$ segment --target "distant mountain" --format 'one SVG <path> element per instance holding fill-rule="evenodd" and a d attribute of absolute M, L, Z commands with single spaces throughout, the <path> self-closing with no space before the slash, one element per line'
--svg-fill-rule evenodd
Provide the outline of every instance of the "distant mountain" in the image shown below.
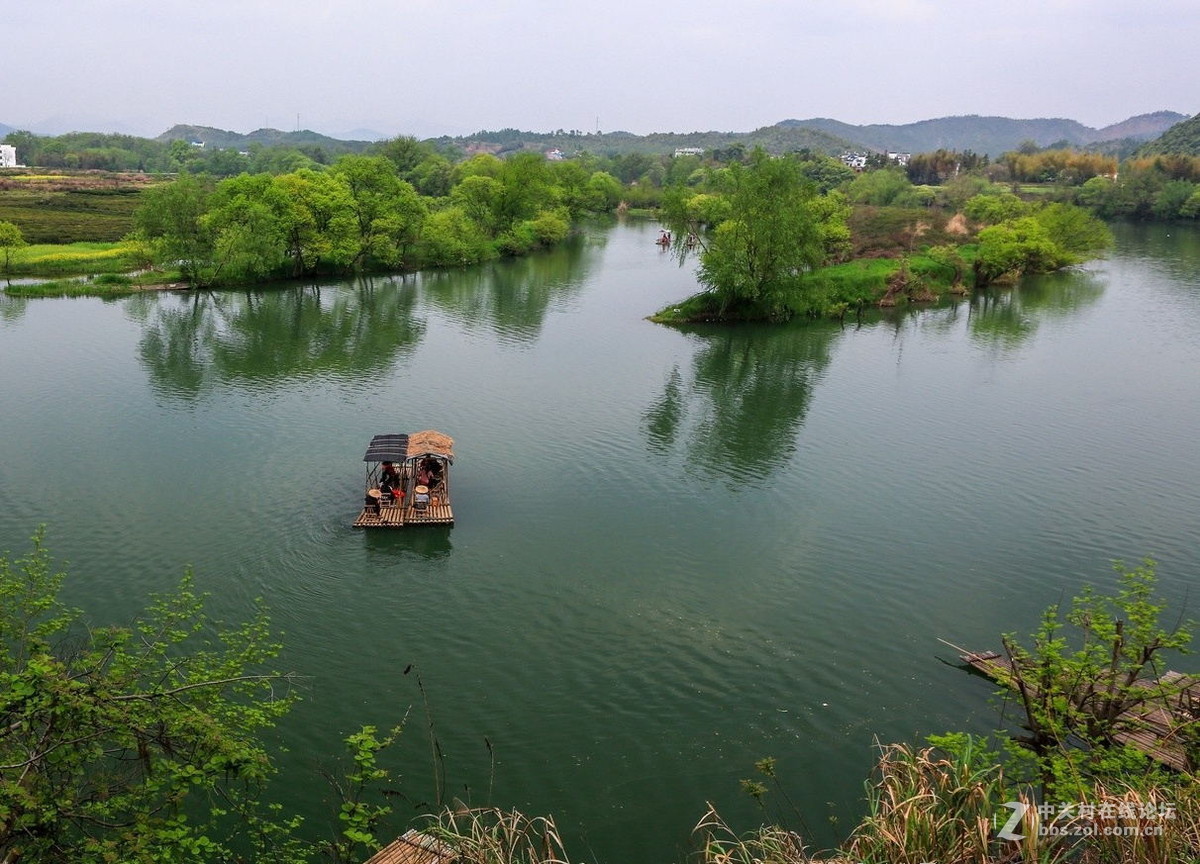
<path fill-rule="evenodd" d="M 209 127 L 179 124 L 158 136 L 155 140 L 166 142 L 177 140 L 200 143 L 220 149 L 245 149 L 252 144 L 267 146 L 289 146 L 293 147 L 318 146 L 333 152 L 358 152 L 366 149 L 373 142 L 365 141 L 344 141 L 307 130 L 288 132 L 266 128 L 243 134 Z"/>
<path fill-rule="evenodd" d="M 857 142 L 875 151 L 930 152 L 941 148 L 986 154 L 993 157 L 1017 148 L 1024 141 L 1032 141 L 1042 147 L 1062 142 L 1076 146 L 1084 146 L 1103 141 L 1124 138 L 1147 140 L 1155 137 L 1187 116 L 1168 111 L 1141 115 L 1099 130 L 1068 119 L 1017 119 L 971 115 L 940 118 L 901 125 L 871 125 L 857 126 L 826 118 L 780 121 L 780 127 L 814 129 Z"/>
<path fill-rule="evenodd" d="M 1193 156 L 1200 156 L 1200 114 L 1173 126 L 1158 138 L 1146 144 L 1137 151 L 1137 155 L 1178 154 Z"/>
<path fill-rule="evenodd" d="M 1104 127 L 1098 130 L 1098 141 L 1104 141 L 1130 138 L 1143 141 L 1149 141 L 1159 137 L 1172 127 L 1187 119 L 1187 115 L 1171 111 L 1159 111 L 1152 113 L 1135 116 L 1119 123 Z"/>
<path fill-rule="evenodd" d="M 529 132 L 510 128 L 494 131 L 482 131 L 464 136 L 430 139 L 436 144 L 469 152 L 481 151 L 501 154 L 526 150 L 544 151 L 556 148 L 569 156 L 584 152 L 607 156 L 619 156 L 634 153 L 652 155 L 673 153 L 677 148 L 700 148 L 706 152 L 738 145 L 748 149 L 759 146 L 772 153 L 781 153 L 804 149 L 831 154 L 837 154 L 861 145 L 816 129 L 769 126 L 749 132 L 724 132 L 654 133 L 642 136 L 623 131 L 604 133 L 565 132 L 561 130 L 547 133 Z"/>
<path fill-rule="evenodd" d="M 0 137 L 6 136 L 9 132 L 16 131 L 15 128 L 4 124 L 0 123 Z"/>

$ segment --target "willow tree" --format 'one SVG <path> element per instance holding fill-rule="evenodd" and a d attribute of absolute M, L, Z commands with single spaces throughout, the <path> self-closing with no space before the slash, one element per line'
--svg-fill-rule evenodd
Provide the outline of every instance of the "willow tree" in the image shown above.
<path fill-rule="evenodd" d="M 782 309 L 784 297 L 796 289 L 802 274 L 826 261 L 830 241 L 845 225 L 844 207 L 833 206 L 819 194 L 816 185 L 803 174 L 802 165 L 791 157 L 776 158 L 757 148 L 746 163 L 736 163 L 712 172 L 700 195 L 677 190 L 666 197 L 663 208 L 681 243 L 683 232 L 696 236 L 700 251 L 699 280 L 715 297 L 720 315 L 732 310 L 761 310 L 773 315 Z"/>

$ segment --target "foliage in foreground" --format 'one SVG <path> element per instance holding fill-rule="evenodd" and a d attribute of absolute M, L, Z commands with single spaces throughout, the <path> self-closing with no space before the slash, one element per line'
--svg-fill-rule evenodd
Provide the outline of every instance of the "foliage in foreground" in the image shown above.
<path fill-rule="evenodd" d="M 29 554 L 14 561 L 0 556 L 0 861 L 176 861 L 218 856 L 222 850 L 219 813 L 252 809 L 257 788 L 271 772 L 270 760 L 259 737 L 293 705 L 288 679 L 265 667 L 278 651 L 261 612 L 241 626 L 224 626 L 208 616 L 188 574 L 176 592 L 154 598 L 144 614 L 130 626 L 92 629 L 57 597 L 64 575 L 53 570 L 39 531 Z"/>
<path fill-rule="evenodd" d="M 816 853 L 807 847 L 802 835 L 776 823 L 741 833 L 731 828 L 712 806 L 694 830 L 704 864 L 919 864 L 1138 864 L 1176 864 L 1200 861 L 1200 786 L 1189 776 L 1144 785 L 1111 781 L 1096 784 L 1085 799 L 1039 804 L 1031 786 L 1011 779 L 997 755 L 969 735 L 938 736 L 941 746 L 916 749 L 903 744 L 884 747 L 867 790 L 867 814 L 840 849 Z M 1015 813 L 1021 813 L 1011 826 L 1009 839 L 998 835 Z M 1060 813 L 1060 804 L 1075 804 L 1069 813 Z"/>
<path fill-rule="evenodd" d="M 1114 595 L 1100 594 L 1088 587 L 1065 610 L 1057 603 L 1045 611 L 1029 648 L 1010 633 L 1002 638 L 1012 669 L 1000 682 L 1015 691 L 1024 716 L 1025 742 L 1035 759 L 1040 779 L 1056 796 L 1069 797 L 1086 791 L 1094 780 L 1122 779 L 1131 763 L 1134 768 L 1143 760 L 1119 746 L 1125 734 L 1140 730 L 1142 713 L 1154 708 L 1168 712 L 1179 725 L 1172 733 L 1184 744 L 1190 770 L 1195 768 L 1197 721 L 1185 699 L 1189 678 L 1166 678 L 1163 654 L 1187 651 L 1191 641 L 1192 622 L 1177 621 L 1169 628 L 1160 623 L 1166 605 L 1156 598 L 1156 565 L 1149 558 L 1136 568 L 1117 563 L 1118 587 Z"/>
<path fill-rule="evenodd" d="M 266 800 L 266 783 L 275 770 L 261 737 L 295 701 L 287 678 L 264 668 L 277 651 L 261 612 L 245 624 L 229 627 L 210 619 L 188 576 L 171 595 L 156 597 L 143 615 L 128 627 L 91 629 L 57 598 L 64 574 L 53 571 L 38 532 L 29 555 L 0 563 L 0 861 L 91 862 L 361 862 L 397 833 L 392 802 L 396 777 L 383 763 L 402 727 L 381 735 L 368 726 L 346 738 L 350 758 L 343 768 L 324 772 L 337 808 L 336 830 L 320 841 L 304 836 L 302 822 Z M 1006 864 L 1019 861 L 1046 864 L 1159 864 L 1200 860 L 1200 786 L 1191 773 L 1168 773 L 1112 745 L 1115 730 L 1128 707 L 1164 694 L 1137 683 L 1162 651 L 1184 648 L 1188 629 L 1159 627 L 1163 606 L 1153 598 L 1154 568 L 1119 568 L 1120 584 L 1112 597 L 1084 591 L 1065 618 L 1082 633 L 1069 651 L 1056 606 L 1048 612 L 1030 650 L 1022 651 L 1011 636 L 1004 639 L 1023 674 L 1038 677 L 1039 698 L 1028 711 L 1032 750 L 1009 745 L 1003 757 L 970 735 L 933 736 L 927 748 L 886 745 L 866 789 L 867 813 L 838 851 L 810 853 L 802 834 L 778 823 L 738 835 L 711 806 L 694 831 L 703 864 L 805 864 L 818 861 L 866 864 Z M 568 864 L 568 852 L 553 819 L 496 808 L 441 807 L 442 783 L 438 784 L 438 809 L 420 823 L 423 831 L 468 864 Z M 745 789 L 761 801 L 768 787 L 746 780 Z M 756 767 L 774 779 L 774 760 L 764 758 Z M 431 751 L 441 752 L 431 729 Z"/>

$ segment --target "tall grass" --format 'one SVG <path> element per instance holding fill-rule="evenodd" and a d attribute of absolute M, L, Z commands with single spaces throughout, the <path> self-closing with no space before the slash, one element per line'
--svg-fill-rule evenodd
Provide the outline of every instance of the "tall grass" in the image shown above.
<path fill-rule="evenodd" d="M 818 859 L 810 858 L 800 835 L 778 826 L 764 826 L 748 834 L 739 835 L 725 822 L 710 802 L 707 811 L 695 828 L 693 833 L 699 837 L 700 849 L 698 857 L 703 864 L 807 864 Z"/>
<path fill-rule="evenodd" d="M 516 810 L 506 811 L 495 808 L 468 808 L 464 809 L 445 809 L 421 830 L 452 848 L 456 854 L 459 864 L 570 864 L 564 845 L 552 818 L 548 816 L 528 817 Z"/>

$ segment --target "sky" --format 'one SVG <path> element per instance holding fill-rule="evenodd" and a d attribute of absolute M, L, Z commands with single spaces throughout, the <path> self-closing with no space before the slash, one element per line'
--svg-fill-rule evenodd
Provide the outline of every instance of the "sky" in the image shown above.
<path fill-rule="evenodd" d="M 412 135 L 423 138 L 511 127 L 528 131 L 745 132 L 786 119 L 828 117 L 854 124 L 900 124 L 966 113 L 1021 118 L 1064 117 L 1097 128 L 1155 110 L 1200 113 L 1196 50 L 1200 29 L 1200 0 L 689 0 L 556 0 L 16 0 L 0 18 L 0 124 L 51 134 L 74 130 L 158 135 L 179 122 L 246 133 L 259 128 L 309 129 L 337 137 Z"/>

